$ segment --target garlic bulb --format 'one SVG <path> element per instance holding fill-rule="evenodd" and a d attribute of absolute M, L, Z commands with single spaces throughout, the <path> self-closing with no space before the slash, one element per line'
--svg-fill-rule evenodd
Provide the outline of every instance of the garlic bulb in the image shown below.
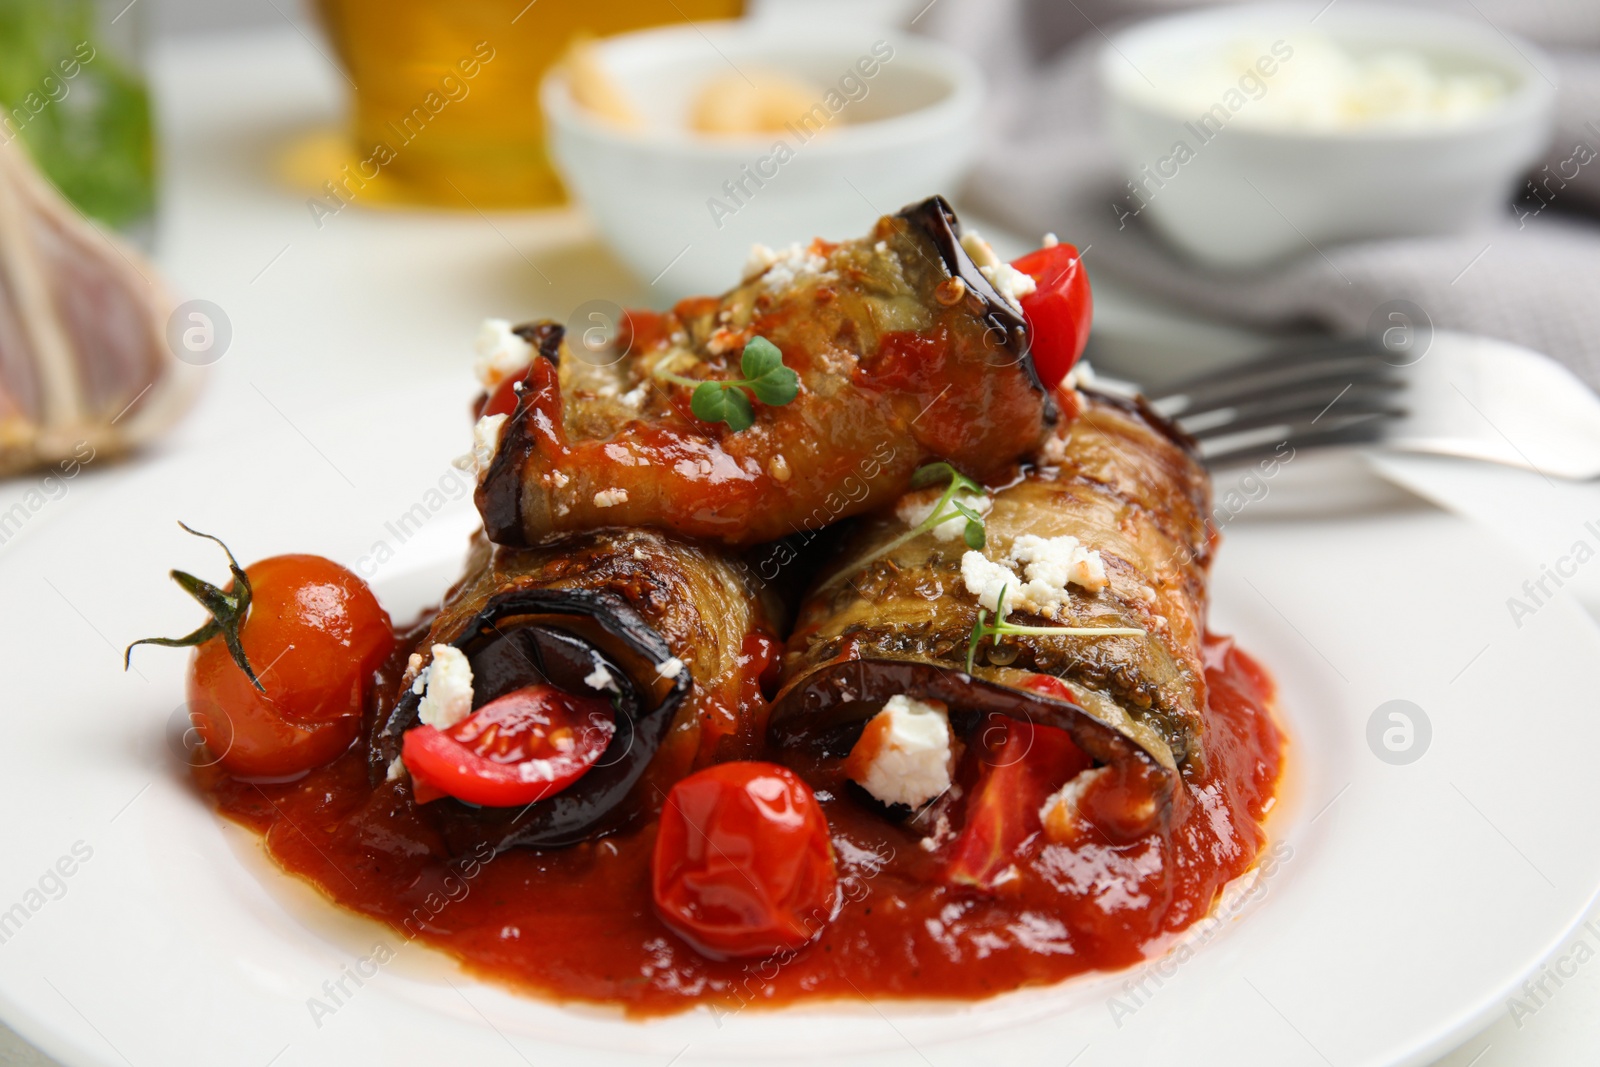
<path fill-rule="evenodd" d="M 198 369 L 180 364 L 168 346 L 166 331 L 171 301 L 152 267 L 122 241 L 95 228 L 41 176 L 16 138 L 0 144 L 0 477 L 61 460 L 88 444 L 97 456 L 114 455 L 149 440 L 170 426 L 187 406 L 197 383 Z"/>

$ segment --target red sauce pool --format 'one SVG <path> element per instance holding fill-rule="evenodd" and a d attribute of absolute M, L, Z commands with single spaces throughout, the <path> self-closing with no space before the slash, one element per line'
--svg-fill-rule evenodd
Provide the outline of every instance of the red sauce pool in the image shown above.
<path fill-rule="evenodd" d="M 685 945 L 653 915 L 649 873 L 655 826 L 560 851 L 449 857 L 399 785 L 369 786 L 360 747 L 292 784 L 253 785 L 201 772 L 202 782 L 226 816 L 264 834 L 267 850 L 281 867 L 313 883 L 335 902 L 448 952 L 474 973 L 556 999 L 613 1003 L 636 1015 L 669 1013 L 704 1003 L 780 1005 L 818 997 L 978 998 L 1096 970 L 1130 966 L 1210 910 L 1224 884 L 1252 868 L 1266 838 L 1259 825 L 1270 807 L 1280 768 L 1282 737 L 1272 718 L 1273 684 L 1264 669 L 1225 638 L 1206 638 L 1208 771 L 1185 784 L 1190 798 L 1169 830 L 1117 847 L 1086 842 L 1069 848 L 1030 838 L 1018 856 L 1019 875 L 996 897 L 936 884 L 938 858 L 920 848 L 920 834 L 871 813 L 844 791 L 815 780 L 831 825 L 844 902 L 841 913 L 816 941 L 794 955 L 761 960 L 710 962 Z"/>

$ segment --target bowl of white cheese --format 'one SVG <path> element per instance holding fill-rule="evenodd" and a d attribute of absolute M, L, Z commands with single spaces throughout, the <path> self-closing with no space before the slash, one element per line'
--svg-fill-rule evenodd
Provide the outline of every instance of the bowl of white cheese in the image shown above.
<path fill-rule="evenodd" d="M 1439 12 L 1341 3 L 1249 5 L 1171 16 L 1135 25 L 1110 39 L 1100 61 L 1110 130 L 1122 161 L 1125 181 L 1110 208 L 1122 224 L 1145 221 L 1179 250 L 1202 264 L 1230 268 L 1256 268 L 1343 241 L 1460 232 L 1504 213 L 1525 171 L 1547 149 L 1552 133 L 1555 92 L 1553 66 L 1532 44 L 1504 35 L 1492 26 Z"/>

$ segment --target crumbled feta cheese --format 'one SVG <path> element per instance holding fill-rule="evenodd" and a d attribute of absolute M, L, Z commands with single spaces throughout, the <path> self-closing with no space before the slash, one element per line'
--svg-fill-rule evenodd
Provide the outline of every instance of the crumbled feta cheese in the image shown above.
<path fill-rule="evenodd" d="M 978 597 L 981 606 L 992 611 L 998 611 L 998 600 L 1002 591 L 1006 592 L 1009 606 L 1016 607 L 1023 582 L 1017 574 L 1004 564 L 989 560 L 982 551 L 970 550 L 963 554 L 961 562 L 962 577 L 967 590 Z"/>
<path fill-rule="evenodd" d="M 622 394 L 618 397 L 619 401 L 630 408 L 636 410 L 641 408 L 647 396 L 648 381 L 641 383 L 630 391 Z"/>
<path fill-rule="evenodd" d="M 385 778 L 386 782 L 394 782 L 399 780 L 404 777 L 406 770 L 402 758 L 397 755 L 387 766 Z"/>
<path fill-rule="evenodd" d="M 484 416 L 478 419 L 474 427 L 473 460 L 475 475 L 480 478 L 489 468 L 498 449 L 504 426 L 509 416 L 502 414 Z"/>
<path fill-rule="evenodd" d="M 999 561 L 989 560 L 982 551 L 970 550 L 964 553 L 961 562 L 962 577 L 968 592 L 978 597 L 980 606 L 997 611 L 999 595 L 1005 589 L 1007 607 L 1056 618 L 1067 599 L 1067 587 L 1075 584 L 1093 593 L 1101 592 L 1109 583 L 1100 552 L 1086 548 L 1074 537 L 1067 535 L 1047 539 L 1028 534 L 1016 538 L 1005 558 Z M 1025 565 L 1021 577 L 1015 568 L 1017 564 Z"/>
<path fill-rule="evenodd" d="M 868 725 L 846 763 L 850 776 L 873 796 L 886 804 L 904 804 L 917 809 L 950 788 L 951 736 L 946 705 L 936 701 L 922 701 L 903 694 L 891 697 Z"/>
<path fill-rule="evenodd" d="M 1058 434 L 1053 434 L 1045 440 L 1040 455 L 1048 464 L 1059 465 L 1066 461 L 1067 451 L 1067 444 L 1066 439 Z"/>
<path fill-rule="evenodd" d="M 975 231 L 968 231 L 961 236 L 961 245 L 984 277 L 1009 304 L 1020 310 L 1020 298 L 1035 292 L 1036 284 L 1031 277 L 1017 270 L 1001 260 L 988 243 Z"/>
<path fill-rule="evenodd" d="M 724 326 L 718 326 L 707 340 L 706 347 L 708 352 L 714 355 L 720 354 L 738 349 L 742 350 L 747 332 L 743 329 Z"/>
<path fill-rule="evenodd" d="M 874 243 L 874 251 L 878 254 L 886 254 L 888 250 L 887 242 L 881 240 Z"/>
<path fill-rule="evenodd" d="M 1043 235 L 1041 243 L 1041 247 L 1046 248 L 1051 248 L 1059 245 L 1059 240 L 1056 234 L 1052 232 L 1048 232 Z"/>
<path fill-rule="evenodd" d="M 427 667 L 423 667 L 421 671 L 417 674 L 411 686 L 411 692 L 415 695 L 422 695 L 425 691 L 427 683 L 427 679 L 429 671 Z"/>
<path fill-rule="evenodd" d="M 1109 767 L 1099 767 L 1080 772 L 1044 801 L 1039 813 L 1042 826 L 1048 839 L 1057 844 L 1072 841 L 1086 822 L 1079 810 L 1079 803 L 1090 787 L 1109 772 Z"/>
<path fill-rule="evenodd" d="M 677 678 L 684 670 L 685 666 L 682 660 L 674 656 L 661 663 L 657 669 L 658 677 Z"/>
<path fill-rule="evenodd" d="M 1017 538 L 1012 544 L 1010 554 L 1013 559 L 1026 565 L 1025 575 L 1031 584 L 1040 583 L 1064 590 L 1068 584 L 1076 584 L 1096 594 L 1106 587 L 1108 580 L 1100 553 L 1086 548 L 1076 538 L 1069 535 L 1046 539 L 1028 533 Z"/>
<path fill-rule="evenodd" d="M 917 527 L 932 516 L 942 494 L 942 490 L 926 489 L 907 494 L 901 498 L 896 508 L 896 517 L 911 527 Z M 962 536 L 968 519 L 958 514 L 934 527 L 931 531 L 938 541 L 947 542 Z M 975 494 L 959 489 L 954 499 L 981 515 L 987 514 L 993 504 L 988 494 Z"/>
<path fill-rule="evenodd" d="M 605 665 L 598 656 L 591 653 L 594 670 L 584 678 L 585 683 L 591 688 L 602 691 L 607 689 L 618 690 L 617 683 Z"/>
<path fill-rule="evenodd" d="M 551 475 L 553 484 L 558 488 L 563 488 L 568 484 L 569 480 L 568 476 L 559 470 L 554 470 Z"/>
<path fill-rule="evenodd" d="M 745 282 L 751 281 L 759 276 L 764 287 L 774 289 L 783 289 L 793 285 L 800 277 L 811 274 L 824 274 L 828 268 L 826 259 L 807 247 L 796 243 L 777 251 L 759 245 L 753 246 L 746 265 Z"/>
<path fill-rule="evenodd" d="M 742 274 L 742 282 L 748 282 L 759 276 L 776 262 L 777 256 L 771 248 L 759 243 L 753 243 L 749 250 Z"/>
<path fill-rule="evenodd" d="M 1032 277 L 1016 269 L 1008 264 L 1002 263 L 995 266 L 980 267 L 980 271 L 1004 300 L 1020 311 L 1020 298 L 1036 292 L 1036 283 Z"/>
<path fill-rule="evenodd" d="M 981 236 L 976 230 L 969 230 L 960 237 L 960 244 L 969 257 L 980 270 L 984 267 L 997 265 L 1001 262 L 992 248 Z"/>
<path fill-rule="evenodd" d="M 511 331 L 511 322 L 503 319 L 486 319 L 481 324 L 475 339 L 475 350 L 478 356 L 474 366 L 475 373 L 486 390 L 490 390 L 503 381 L 517 374 L 530 364 L 534 355 L 534 347 L 528 342 Z"/>
<path fill-rule="evenodd" d="M 934 852 L 945 842 L 954 837 L 948 813 L 941 811 L 937 817 L 933 832 L 919 840 L 919 845 L 924 851 Z"/>
<path fill-rule="evenodd" d="M 422 723 L 443 730 L 459 723 L 471 714 L 473 695 L 473 673 L 467 658 L 460 650 L 448 645 L 436 644 L 431 648 L 432 660 L 426 672 L 427 679 L 419 710 L 419 718 Z"/>
<path fill-rule="evenodd" d="M 593 504 L 600 508 L 609 508 L 626 502 L 629 497 L 628 493 L 625 489 L 617 488 L 609 488 L 595 493 L 593 497 Z"/>

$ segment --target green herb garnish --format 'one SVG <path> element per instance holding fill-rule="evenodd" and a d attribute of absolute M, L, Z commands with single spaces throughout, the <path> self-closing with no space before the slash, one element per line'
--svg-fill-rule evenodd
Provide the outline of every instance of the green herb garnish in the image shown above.
<path fill-rule="evenodd" d="M 887 551 L 958 516 L 967 518 L 962 538 L 970 549 L 982 549 L 986 542 L 982 515 L 956 497 L 960 492 L 979 497 L 986 495 L 985 488 L 962 474 L 947 462 L 935 462 L 920 467 L 912 476 L 911 484 L 913 488 L 925 488 L 948 478 L 948 484 L 928 518 L 891 544 Z"/>
<path fill-rule="evenodd" d="M 665 379 L 695 388 L 691 398 L 691 410 L 696 417 L 708 423 L 725 422 L 735 433 L 753 426 L 754 416 L 751 402 L 744 390 L 749 389 L 761 403 L 770 406 L 784 406 L 794 400 L 798 393 L 799 379 L 797 372 L 784 364 L 781 350 L 764 337 L 754 336 L 744 347 L 741 357 L 742 378 L 733 380 L 702 380 L 674 374 L 663 374 Z"/>
<path fill-rule="evenodd" d="M 1043 627 L 1016 625 L 1006 621 L 1005 597 L 1007 588 L 1003 586 L 997 600 L 997 607 L 993 624 L 986 622 L 987 610 L 980 607 L 970 638 L 966 669 L 970 673 L 974 666 L 976 651 L 984 637 L 991 637 L 993 646 L 998 646 L 1000 635 L 1079 636 L 1093 637 L 1104 636 L 1146 636 L 1145 630 L 1129 627 Z"/>
<path fill-rule="evenodd" d="M 912 488 L 924 488 L 948 479 L 948 484 L 927 518 L 887 544 L 841 569 L 818 589 L 826 588 L 848 576 L 858 573 L 874 561 L 893 552 L 901 546 L 948 521 L 959 517 L 967 519 L 963 531 L 963 540 L 970 549 L 982 549 L 986 542 L 983 517 L 977 510 L 956 498 L 961 493 L 974 496 L 986 496 L 984 487 L 961 473 L 948 462 L 928 463 L 914 471 L 911 481 Z"/>
<path fill-rule="evenodd" d="M 132 649 L 138 645 L 150 644 L 168 647 L 196 647 L 215 637 L 221 637 L 232 658 L 259 691 L 266 692 L 246 657 L 240 638 L 240 630 L 249 612 L 252 590 L 248 577 L 225 544 L 217 537 L 194 530 L 179 521 L 180 527 L 192 535 L 212 540 L 222 547 L 227 556 L 233 580 L 232 591 L 225 591 L 197 577 L 175 569 L 169 572 L 174 581 L 202 605 L 212 618 L 192 633 L 180 638 L 153 638 L 137 640 L 128 646 L 125 652 L 125 670 L 130 666 Z"/>

